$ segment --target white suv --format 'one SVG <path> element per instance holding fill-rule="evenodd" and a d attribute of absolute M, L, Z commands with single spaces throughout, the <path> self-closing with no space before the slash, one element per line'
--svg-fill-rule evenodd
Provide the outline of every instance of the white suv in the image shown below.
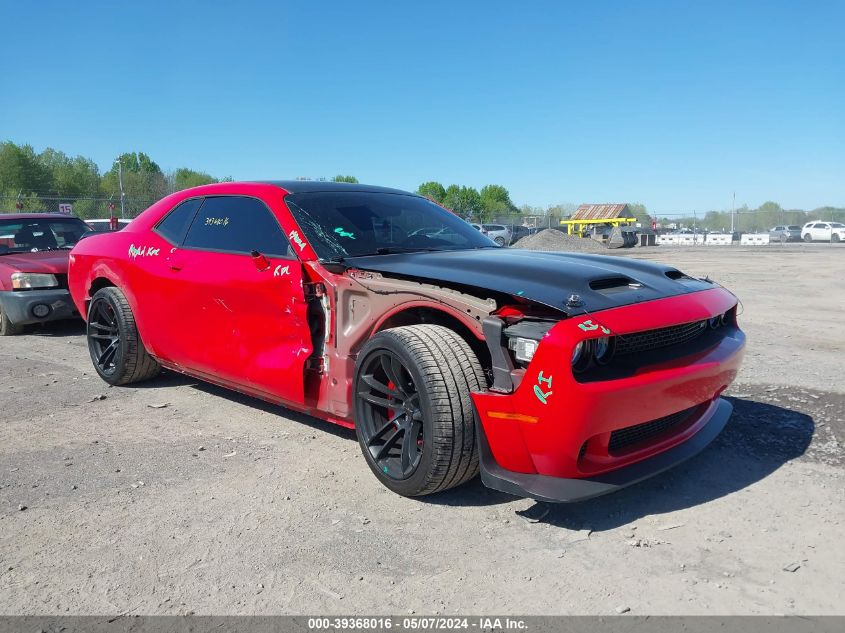
<path fill-rule="evenodd" d="M 834 222 L 825 222 L 815 221 L 805 224 L 802 228 L 801 233 L 804 241 L 809 242 L 816 240 L 838 242 L 845 241 L 845 224 Z"/>
<path fill-rule="evenodd" d="M 488 237 L 494 241 L 500 246 L 506 246 L 510 244 L 512 236 L 508 226 L 497 224 L 483 224 L 482 226 Z"/>

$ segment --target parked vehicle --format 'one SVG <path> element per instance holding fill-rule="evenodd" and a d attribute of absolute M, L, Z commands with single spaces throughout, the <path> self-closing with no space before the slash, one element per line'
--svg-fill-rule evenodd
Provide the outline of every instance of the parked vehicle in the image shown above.
<path fill-rule="evenodd" d="M 737 298 L 711 281 L 690 277 L 669 266 L 606 256 L 501 249 L 459 218 L 422 197 L 395 190 L 355 184 L 289 181 L 257 183 L 218 183 L 174 193 L 153 205 L 124 230 L 83 239 L 71 253 L 69 285 L 79 311 L 87 316 L 88 347 L 96 372 L 110 385 L 126 385 L 154 377 L 162 366 L 355 429 L 365 461 L 381 483 L 403 496 L 425 495 L 457 486 L 480 473 L 487 487 L 547 501 L 573 501 L 608 493 L 662 471 L 696 454 L 722 430 L 732 411 L 731 405 L 719 396 L 737 374 L 745 341 L 736 321 Z M 417 231 L 437 225 L 445 230 L 431 235 Z"/>
<path fill-rule="evenodd" d="M 512 238 L 511 236 L 511 243 L 515 243 L 523 237 L 536 233 L 536 228 L 532 227 L 517 225 L 511 227 Z"/>
<path fill-rule="evenodd" d="M 801 241 L 801 227 L 797 225 L 779 225 L 769 229 L 769 236 L 770 242 L 780 242 Z"/>
<path fill-rule="evenodd" d="M 486 231 L 486 235 L 500 246 L 506 246 L 510 244 L 512 240 L 512 236 L 510 228 L 508 226 L 497 224 L 483 224 L 482 227 Z"/>
<path fill-rule="evenodd" d="M 111 232 L 115 230 L 121 230 L 131 222 L 131 219 L 116 218 L 117 225 L 117 229 L 112 229 L 111 219 L 89 219 L 84 222 L 95 232 Z"/>
<path fill-rule="evenodd" d="M 800 231 L 805 242 L 819 241 L 838 242 L 845 241 L 845 224 L 834 222 L 826 222 L 817 221 L 806 223 Z"/>
<path fill-rule="evenodd" d="M 5 214 L 0 217 L 0 337 L 20 334 L 26 325 L 70 318 L 79 316 L 67 290 L 68 253 L 71 247 L 90 229 L 82 220 L 62 214 L 39 213 L 35 214 Z"/>
<path fill-rule="evenodd" d="M 474 228 L 480 232 L 485 235 L 487 234 L 487 230 L 482 227 L 484 226 L 477 224 L 473 223 L 469 224 Z"/>

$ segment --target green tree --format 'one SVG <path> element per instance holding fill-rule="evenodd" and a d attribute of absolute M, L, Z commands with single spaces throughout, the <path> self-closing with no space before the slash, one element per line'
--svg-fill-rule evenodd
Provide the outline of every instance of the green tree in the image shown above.
<path fill-rule="evenodd" d="M 141 172 L 162 174 L 162 171 L 158 164 L 153 161 L 149 156 L 142 152 L 129 152 L 121 154 L 117 157 L 108 173 L 118 174 L 118 162 L 120 162 L 124 173 L 139 173 Z"/>
<path fill-rule="evenodd" d="M 504 186 L 491 184 L 483 187 L 479 194 L 482 212 L 484 218 L 489 219 L 495 216 L 501 216 L 515 213 L 517 210 L 515 206 L 512 202 L 508 191 Z"/>
<path fill-rule="evenodd" d="M 92 160 L 81 156 L 69 157 L 65 153 L 48 147 L 38 155 L 38 160 L 51 174 L 51 182 L 50 193 L 71 200 L 84 196 L 89 196 L 98 192 L 100 180 L 99 168 Z"/>
<path fill-rule="evenodd" d="M 176 191 L 198 186 L 218 182 L 218 181 L 207 173 L 195 171 L 188 168 L 179 168 L 174 171 L 172 176 L 173 186 L 173 190 Z"/>
<path fill-rule="evenodd" d="M 337 182 L 342 182 L 347 183 L 358 184 L 359 181 L 354 176 L 348 175 L 335 175 L 330 181 Z"/>
<path fill-rule="evenodd" d="M 421 184 L 417 189 L 416 193 L 432 200 L 443 205 L 446 195 L 446 190 L 441 183 L 434 181 L 429 181 Z"/>
<path fill-rule="evenodd" d="M 165 176 L 158 165 L 147 155 L 142 152 L 123 153 L 117 158 L 111 168 L 103 177 L 101 188 L 103 193 L 108 196 L 112 196 L 119 201 L 120 188 L 118 160 L 122 167 L 123 188 L 125 195 L 126 214 L 132 218 L 151 204 L 169 193 L 171 188 Z"/>
<path fill-rule="evenodd" d="M 460 216 L 466 218 L 472 218 L 480 215 L 482 210 L 481 199 L 479 192 L 475 189 L 470 187 L 454 185 L 448 187 L 442 204 Z"/>
<path fill-rule="evenodd" d="M 9 195 L 40 193 L 46 193 L 50 191 L 52 184 L 52 175 L 47 167 L 40 161 L 30 145 L 23 145 L 19 146 L 11 142 L 0 143 L 0 192 Z"/>
<path fill-rule="evenodd" d="M 651 216 L 648 214 L 646 206 L 640 203 L 632 203 L 627 205 L 632 218 L 635 217 L 639 222 L 644 223 L 651 223 Z"/>

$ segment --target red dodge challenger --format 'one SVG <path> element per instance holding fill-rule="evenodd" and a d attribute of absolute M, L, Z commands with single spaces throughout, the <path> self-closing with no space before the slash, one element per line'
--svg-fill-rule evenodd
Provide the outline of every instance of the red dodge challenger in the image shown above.
<path fill-rule="evenodd" d="M 421 197 L 393 189 L 337 183 L 288 181 L 215 184 L 178 192 L 156 203 L 120 232 L 93 236 L 80 241 L 70 256 L 69 287 L 79 311 L 87 317 L 88 348 L 96 370 L 107 383 L 121 385 L 153 378 L 162 366 L 355 429 L 365 460 L 377 478 L 391 490 L 406 496 L 426 495 L 457 486 L 481 472 L 483 483 L 494 489 L 547 501 L 575 501 L 614 491 L 665 470 L 701 451 L 723 429 L 733 409 L 720 395 L 736 377 L 745 341 L 736 321 L 737 298 L 710 280 L 693 278 L 669 266 L 615 257 L 502 249 L 463 220 Z"/>

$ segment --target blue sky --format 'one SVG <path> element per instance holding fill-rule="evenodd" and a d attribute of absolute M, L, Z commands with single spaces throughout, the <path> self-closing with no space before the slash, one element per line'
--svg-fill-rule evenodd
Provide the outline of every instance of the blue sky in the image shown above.
<path fill-rule="evenodd" d="M 32 2 L 0 0 L 0 23 L 5 24 L 0 93 L 0 138 L 92 157 L 104 170 L 120 151 L 145 151 L 165 169 L 186 166 L 241 180 L 352 173 L 363 182 L 413 189 L 424 180 L 473 185 L 504 184 L 517 204 L 640 201 L 655 213 L 729 208 L 733 190 L 738 203 L 756 206 L 770 198 L 787 207 L 845 206 L 845 2 L 620 2 L 483 1 L 231 2 Z"/>

